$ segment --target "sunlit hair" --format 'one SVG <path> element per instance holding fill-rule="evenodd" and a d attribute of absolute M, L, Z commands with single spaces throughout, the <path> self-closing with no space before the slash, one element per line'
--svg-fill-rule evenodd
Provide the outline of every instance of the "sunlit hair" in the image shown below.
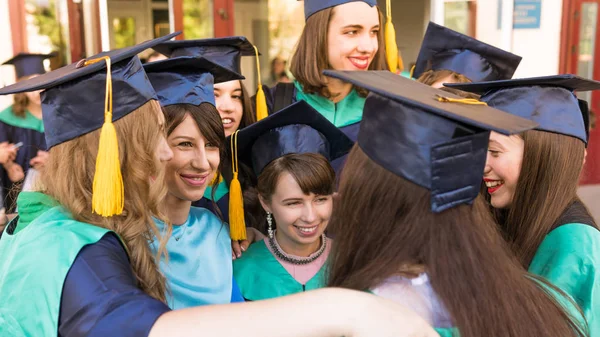
<path fill-rule="evenodd" d="M 159 270 L 148 243 L 155 237 L 160 238 L 159 254 L 164 254 L 167 237 L 162 238 L 152 218 L 164 219 L 159 210 L 159 204 L 166 194 L 166 188 L 163 182 L 164 170 L 157 156 L 157 149 L 165 130 L 159 126 L 158 114 L 162 112 L 157 101 L 151 100 L 126 116 L 114 122 L 119 142 L 119 155 L 125 191 L 124 210 L 122 215 L 104 218 L 92 212 L 92 188 L 98 150 L 100 130 L 95 131 L 55 146 L 49 150 L 49 158 L 41 173 L 40 188 L 43 192 L 56 199 L 78 221 L 109 229 L 117 234 L 125 245 L 129 254 L 133 272 L 141 289 L 154 298 L 165 301 L 165 280 Z"/>
<path fill-rule="evenodd" d="M 419 82 L 430 86 L 437 82 L 446 78 L 451 77 L 453 83 L 471 83 L 472 81 L 464 75 L 454 72 L 454 71 L 442 69 L 443 70 L 429 70 L 421 74 L 421 76 L 416 80 Z"/>

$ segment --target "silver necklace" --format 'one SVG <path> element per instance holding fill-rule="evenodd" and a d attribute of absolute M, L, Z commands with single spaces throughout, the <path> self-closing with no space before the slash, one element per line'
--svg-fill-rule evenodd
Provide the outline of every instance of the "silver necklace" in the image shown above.
<path fill-rule="evenodd" d="M 312 256 L 306 257 L 298 257 L 292 256 L 284 252 L 282 248 L 279 245 L 274 235 L 268 240 L 271 248 L 277 257 L 282 260 L 289 263 L 297 265 L 303 265 L 308 264 L 314 261 L 321 256 L 324 252 L 326 248 L 327 244 L 327 239 L 325 234 L 321 234 L 321 239 L 322 243 L 320 247 Z"/>
<path fill-rule="evenodd" d="M 185 226 L 182 231 L 180 235 L 177 237 L 174 236 L 175 240 L 178 241 L 184 236 L 188 226 L 186 224 L 182 225 Z"/>

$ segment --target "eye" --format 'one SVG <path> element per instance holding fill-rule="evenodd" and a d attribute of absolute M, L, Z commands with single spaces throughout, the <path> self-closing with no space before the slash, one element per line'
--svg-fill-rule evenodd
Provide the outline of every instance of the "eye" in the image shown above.
<path fill-rule="evenodd" d="M 240 95 L 234 95 L 233 94 L 232 99 L 241 101 L 242 100 L 242 96 Z"/>
<path fill-rule="evenodd" d="M 207 142 L 205 145 L 205 147 L 210 148 L 218 148 L 218 146 L 210 142 Z"/>
<path fill-rule="evenodd" d="M 191 142 L 187 141 L 186 142 L 182 142 L 177 145 L 180 147 L 193 147 L 193 144 Z"/>
<path fill-rule="evenodd" d="M 491 149 L 489 150 L 488 151 L 492 157 L 498 157 L 500 153 L 500 151 L 492 150 Z"/>
<path fill-rule="evenodd" d="M 328 199 L 328 197 L 318 197 L 316 200 L 316 202 L 322 203 L 327 201 Z"/>
<path fill-rule="evenodd" d="M 343 34 L 348 35 L 355 35 L 359 32 L 356 30 L 349 30 L 351 31 L 347 31 Z"/>
<path fill-rule="evenodd" d="M 215 98 L 220 96 L 218 92 L 215 91 L 214 94 Z"/>
<path fill-rule="evenodd" d="M 378 35 L 380 30 L 379 29 L 375 29 L 371 31 L 371 34 L 374 35 Z"/>
<path fill-rule="evenodd" d="M 298 201 L 292 201 L 294 202 L 290 202 L 285 205 L 289 206 L 296 206 L 302 204 Z"/>

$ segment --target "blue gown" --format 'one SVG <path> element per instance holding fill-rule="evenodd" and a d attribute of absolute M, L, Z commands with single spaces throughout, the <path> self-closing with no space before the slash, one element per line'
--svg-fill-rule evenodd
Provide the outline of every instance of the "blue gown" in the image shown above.
<path fill-rule="evenodd" d="M 108 233 L 96 243 L 85 247 L 81 250 L 70 269 L 65 280 L 61 298 L 58 337 L 102 337 L 106 336 L 137 337 L 147 336 L 157 319 L 164 313 L 170 310 L 166 304 L 149 296 L 137 287 L 137 281 L 132 272 L 128 257 L 119 240 L 114 234 Z"/>
<path fill-rule="evenodd" d="M 188 219 L 185 223 L 179 226 L 173 226 L 173 232 L 167 243 L 168 262 L 163 258 L 160 262 L 160 268 L 167 280 L 168 287 L 167 302 L 172 309 L 181 309 L 195 306 L 230 303 L 231 301 L 239 298 L 239 290 L 234 287 L 233 278 L 232 255 L 231 242 L 227 225 L 222 222 L 212 213 L 208 210 L 203 208 L 191 207 Z M 158 249 L 158 240 L 153 240 L 151 247 L 154 255 Z M 164 231 L 165 223 L 155 221 L 161 232 Z"/>
<path fill-rule="evenodd" d="M 43 128 L 42 121 L 37 119 L 28 113 L 25 119 L 14 116 L 12 112 L 12 106 L 8 108 L 0 112 L 0 142 L 6 142 L 15 144 L 23 141 L 23 146 L 18 150 L 15 162 L 21 166 L 26 175 L 30 166 L 29 164 L 31 159 L 37 156 L 38 150 L 47 150 Z M 19 191 L 17 187 L 18 185 L 9 180 L 7 173 L 2 165 L 0 165 L 0 177 L 2 184 L 2 189 L 4 196 L 4 203 L 7 213 L 13 213 L 15 209 L 16 199 Z"/>

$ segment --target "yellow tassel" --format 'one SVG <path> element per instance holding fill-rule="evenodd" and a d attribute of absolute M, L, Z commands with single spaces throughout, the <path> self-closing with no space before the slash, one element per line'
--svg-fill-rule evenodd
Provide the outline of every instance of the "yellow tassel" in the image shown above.
<path fill-rule="evenodd" d="M 261 71 L 259 57 L 259 53 L 257 47 L 253 46 L 255 50 L 256 58 L 257 70 L 258 88 L 256 96 L 256 118 L 258 122 L 268 116 L 268 111 L 265 94 L 262 87 L 261 75 Z"/>
<path fill-rule="evenodd" d="M 107 66 L 106 91 L 105 104 L 105 119 L 101 131 L 95 171 L 93 183 L 92 200 L 92 211 L 104 217 L 119 215 L 123 212 L 124 204 L 124 188 L 121 170 L 119 155 L 118 139 L 115 127 L 112 121 L 112 90 L 111 61 L 108 55 L 100 58 L 86 61 L 85 65 L 96 63 L 101 61 L 105 61 Z"/>
<path fill-rule="evenodd" d="M 438 101 L 446 103 L 458 103 L 472 105 L 482 105 L 486 106 L 489 105 L 485 102 L 470 98 L 462 98 L 458 99 L 439 95 L 436 95 Z"/>
<path fill-rule="evenodd" d="M 238 178 L 237 142 L 237 136 L 238 130 L 231 137 L 232 168 L 233 172 L 233 178 L 229 190 L 229 211 L 230 233 L 231 240 L 237 241 L 246 240 L 246 231 L 244 215 L 243 197 L 242 192 L 241 185 Z"/>
<path fill-rule="evenodd" d="M 416 66 L 416 64 L 412 66 L 410 70 L 410 78 L 413 78 L 414 77 L 414 73 Z"/>
<path fill-rule="evenodd" d="M 398 51 L 398 68 L 400 72 L 403 72 L 405 68 L 404 65 L 403 59 L 400 51 Z"/>
<path fill-rule="evenodd" d="M 386 10 L 387 18 L 385 26 L 385 40 L 386 56 L 389 69 L 391 72 L 396 73 L 398 69 L 400 62 L 398 55 L 398 49 L 396 41 L 396 35 L 394 26 L 392 22 L 391 5 L 390 0 L 386 0 Z"/>

